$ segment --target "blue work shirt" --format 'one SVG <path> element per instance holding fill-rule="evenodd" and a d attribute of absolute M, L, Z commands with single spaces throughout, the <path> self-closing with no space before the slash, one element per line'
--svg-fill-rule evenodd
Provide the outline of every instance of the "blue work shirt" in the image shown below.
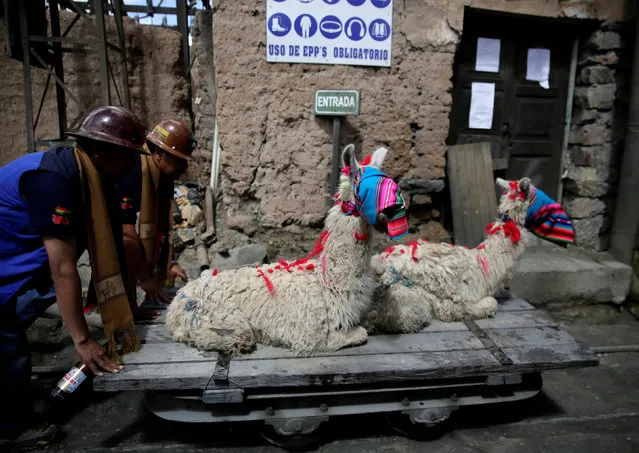
<path fill-rule="evenodd" d="M 75 238 L 78 258 L 87 247 L 87 223 L 79 171 L 72 147 L 57 147 L 46 151 L 25 155 L 0 168 L 0 305 L 10 301 L 24 286 L 51 283 L 49 260 L 42 238 L 48 236 L 64 239 Z M 123 277 L 126 277 L 126 263 L 124 259 L 121 225 L 119 221 L 119 208 L 113 184 L 103 184 L 110 216 Z"/>

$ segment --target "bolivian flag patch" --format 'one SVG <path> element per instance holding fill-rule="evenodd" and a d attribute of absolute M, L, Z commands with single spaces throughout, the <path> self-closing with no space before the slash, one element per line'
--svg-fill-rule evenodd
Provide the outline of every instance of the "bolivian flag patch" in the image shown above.
<path fill-rule="evenodd" d="M 52 216 L 52 222 L 57 225 L 69 225 L 70 221 L 69 218 L 71 214 L 71 211 L 64 207 L 56 206 L 54 213 Z"/>
<path fill-rule="evenodd" d="M 130 197 L 123 197 L 121 201 L 121 208 L 125 210 L 132 209 L 133 207 L 132 202 L 132 198 Z"/>

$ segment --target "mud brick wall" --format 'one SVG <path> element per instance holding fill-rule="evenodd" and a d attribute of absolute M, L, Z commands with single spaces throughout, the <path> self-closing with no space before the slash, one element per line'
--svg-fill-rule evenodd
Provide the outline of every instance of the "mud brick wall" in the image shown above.
<path fill-rule="evenodd" d="M 331 163 L 331 121 L 312 115 L 312 92 L 319 88 L 359 88 L 361 92 L 361 116 L 347 117 L 343 127 L 343 143 L 354 142 L 361 155 L 369 154 L 381 145 L 390 149 L 384 169 L 404 187 L 412 204 L 409 213 L 412 233 L 433 240 L 440 240 L 447 235 L 438 221 L 439 211 L 428 193 L 444 188 L 446 141 L 448 135 L 454 56 L 462 34 L 464 6 L 542 16 L 619 20 L 628 14 L 630 3 L 592 0 L 517 0 L 415 0 L 394 2 L 392 64 L 390 68 L 357 67 L 336 65 L 268 64 L 265 57 L 266 2 L 262 0 L 218 0 L 213 16 L 214 63 L 217 92 L 216 108 L 222 149 L 220 175 L 224 209 L 221 221 L 231 229 L 254 239 L 284 244 L 303 240 L 308 235 L 312 237 L 321 226 L 326 212 Z"/>

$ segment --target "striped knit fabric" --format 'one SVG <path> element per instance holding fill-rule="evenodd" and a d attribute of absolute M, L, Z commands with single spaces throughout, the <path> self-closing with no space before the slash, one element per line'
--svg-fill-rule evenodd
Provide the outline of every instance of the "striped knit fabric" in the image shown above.
<path fill-rule="evenodd" d="M 356 176 L 354 180 L 356 204 L 358 206 L 360 213 L 369 224 L 375 225 L 377 221 L 377 214 L 390 207 L 395 206 L 398 208 L 394 211 L 393 217 L 388 219 L 387 227 L 389 236 L 393 239 L 398 239 L 405 235 L 408 231 L 408 224 L 406 218 L 406 207 L 399 187 L 393 180 L 377 169 L 373 167 L 363 167 Z"/>
<path fill-rule="evenodd" d="M 526 226 L 532 233 L 541 238 L 557 244 L 563 247 L 567 247 L 567 244 L 574 244 L 574 230 L 569 218 L 561 205 L 557 203 L 539 189 L 535 187 L 531 202 L 527 212 Z"/>

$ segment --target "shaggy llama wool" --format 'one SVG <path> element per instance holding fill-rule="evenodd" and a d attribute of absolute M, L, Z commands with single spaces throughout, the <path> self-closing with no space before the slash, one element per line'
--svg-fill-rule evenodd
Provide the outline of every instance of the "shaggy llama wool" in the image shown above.
<path fill-rule="evenodd" d="M 343 162 L 350 162 L 350 168 L 343 167 L 336 203 L 328 212 L 324 230 L 313 253 L 306 258 L 290 263 L 283 260 L 265 265 L 211 273 L 207 271 L 178 291 L 169 308 L 166 323 L 175 341 L 192 344 L 201 349 L 222 351 L 231 355 L 251 351 L 258 342 L 271 345 L 288 347 L 298 354 L 307 354 L 317 351 L 329 351 L 364 343 L 367 338 L 367 330 L 358 326 L 362 316 L 369 310 L 376 277 L 370 266 L 369 224 L 351 208 L 355 200 L 352 178 L 362 167 L 355 158 L 353 145 L 348 145 L 342 155 Z M 380 169 L 386 154 L 386 149 L 380 148 L 362 163 Z"/>
<path fill-rule="evenodd" d="M 419 332 L 433 319 L 447 322 L 486 318 L 497 311 L 498 305 L 493 295 L 511 279 L 524 250 L 527 233 L 525 226 L 527 212 L 534 188 L 528 178 L 510 182 L 498 178 L 496 182 L 504 190 L 498 210 L 502 219 L 488 225 L 484 242 L 473 249 L 442 243 L 430 243 L 420 240 L 404 246 L 391 247 L 372 258 L 372 265 L 376 272 L 378 285 L 370 312 L 366 316 L 362 324 L 369 332 Z"/>

